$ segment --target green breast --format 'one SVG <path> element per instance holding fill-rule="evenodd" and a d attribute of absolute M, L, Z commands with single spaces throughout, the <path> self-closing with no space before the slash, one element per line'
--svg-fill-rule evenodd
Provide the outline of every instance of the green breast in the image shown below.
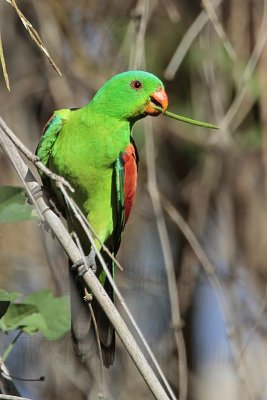
<path fill-rule="evenodd" d="M 70 112 L 70 117 L 67 123 L 65 123 L 53 147 L 49 162 L 49 167 L 60 175 L 65 177 L 75 189 L 74 199 L 104 240 L 112 232 L 114 225 L 115 184 L 114 179 L 114 168 L 115 162 L 120 152 L 124 150 L 130 142 L 130 128 L 129 123 L 109 118 L 103 119 L 101 115 L 93 115 L 89 112 L 85 113 L 83 109 Z"/>

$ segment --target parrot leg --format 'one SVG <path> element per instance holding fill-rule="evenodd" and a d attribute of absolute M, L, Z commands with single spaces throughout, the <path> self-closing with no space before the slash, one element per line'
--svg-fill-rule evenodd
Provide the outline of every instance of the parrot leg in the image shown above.
<path fill-rule="evenodd" d="M 72 271 L 77 272 L 78 268 L 81 267 L 78 272 L 77 276 L 80 278 L 82 278 L 86 272 L 90 269 L 96 274 L 97 270 L 96 259 L 96 253 L 94 247 L 92 247 L 90 252 L 89 255 L 84 257 L 85 259 L 85 263 L 83 258 L 82 258 L 72 265 L 71 268 Z"/>

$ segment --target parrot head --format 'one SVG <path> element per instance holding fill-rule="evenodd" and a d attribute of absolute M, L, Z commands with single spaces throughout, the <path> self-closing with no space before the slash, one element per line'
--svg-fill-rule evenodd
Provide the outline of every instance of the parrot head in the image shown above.
<path fill-rule="evenodd" d="M 144 71 L 137 71 L 128 71 L 116 75 L 106 82 L 102 88 L 98 91 L 92 101 L 92 104 L 95 110 L 98 108 L 105 111 L 105 114 L 116 117 L 116 118 L 128 120 L 133 122 L 148 115 L 156 116 L 162 113 L 153 106 L 159 106 L 164 112 L 167 108 L 168 104 L 168 98 L 163 85 L 159 78 L 152 74 Z"/>

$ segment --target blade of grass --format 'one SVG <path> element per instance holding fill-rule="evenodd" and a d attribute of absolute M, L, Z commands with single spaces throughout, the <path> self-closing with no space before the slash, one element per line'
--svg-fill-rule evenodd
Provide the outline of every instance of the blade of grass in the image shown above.
<path fill-rule="evenodd" d="M 153 107 L 157 110 L 161 112 L 165 115 L 171 118 L 187 123 L 198 126 L 213 129 L 218 129 L 220 128 L 210 123 L 200 121 L 196 120 L 186 117 L 167 111 L 164 112 L 162 108 L 154 105 Z"/>
<path fill-rule="evenodd" d="M 0 31 L 0 59 L 2 67 L 4 77 L 7 89 L 10 91 L 10 87 L 8 74 L 7 72 L 5 60 L 3 50 L 2 40 L 1 33 Z"/>
<path fill-rule="evenodd" d="M 56 64 L 51 57 L 48 51 L 38 33 L 33 27 L 29 20 L 28 20 L 18 7 L 16 3 L 16 0 L 6 0 L 8 3 L 12 5 L 25 28 L 28 31 L 31 38 L 40 49 L 45 55 L 50 63 L 51 65 L 60 76 L 62 76 L 62 74 Z"/>

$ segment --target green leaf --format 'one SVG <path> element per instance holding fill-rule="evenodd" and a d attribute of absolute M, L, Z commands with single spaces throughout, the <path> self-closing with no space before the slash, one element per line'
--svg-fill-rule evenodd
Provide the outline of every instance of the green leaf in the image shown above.
<path fill-rule="evenodd" d="M 20 295 L 20 293 L 15 292 L 9 293 L 4 290 L 5 289 L 0 289 L 0 302 L 3 301 L 13 301 L 17 299 Z"/>
<path fill-rule="evenodd" d="M 28 220 L 37 219 L 36 212 L 34 206 L 29 205 L 26 201 L 25 193 L 25 189 L 20 187 L 10 186 L 0 186 L 0 223 L 4 223 L 24 221 Z"/>
<path fill-rule="evenodd" d="M 36 326 L 43 336 L 50 340 L 54 340 L 59 338 L 65 334 L 70 328 L 70 321 L 69 298 L 68 296 L 65 296 L 58 298 L 53 297 L 53 295 L 50 290 L 45 289 L 38 292 L 33 293 L 24 300 L 25 303 L 34 305 L 39 311 L 38 318 L 34 316 L 28 317 L 26 321 L 28 326 L 32 325 L 31 324 Z"/>
<path fill-rule="evenodd" d="M 164 110 L 160 107 L 154 105 L 153 107 L 157 110 L 163 113 L 163 115 L 167 116 L 174 119 L 184 122 L 189 124 L 207 128 L 214 129 L 218 129 L 220 128 L 210 123 L 205 122 L 192 119 L 192 118 L 185 117 L 181 115 L 175 114 L 171 112 L 167 111 L 162 111 Z"/>
<path fill-rule="evenodd" d="M 31 304 L 10 304 L 7 311 L 0 321 L 0 329 L 4 331 L 6 331 L 15 330 L 24 326 L 25 325 L 24 320 L 28 317 L 37 312 L 37 307 Z"/>
<path fill-rule="evenodd" d="M 4 289 L 0 289 L 0 319 L 5 315 L 7 311 L 11 301 L 13 301 L 21 294 L 15 292 L 11 293 L 6 292 Z"/>
<path fill-rule="evenodd" d="M 35 333 L 40 332 L 45 337 L 50 340 L 56 340 L 65 334 L 70 328 L 70 320 L 69 299 L 67 295 L 59 298 L 54 297 L 50 290 L 45 289 L 34 293 L 33 293 L 25 298 L 23 302 L 14 304 L 9 304 L 9 300 L 6 309 L 8 310 L 4 310 L 4 315 L 0 321 L 0 330 L 5 331 L 15 330 L 19 329 L 31 335 Z M 18 294 L 14 293 L 9 294 L 6 292 L 1 290 L 2 296 L 3 299 L 7 298 L 16 298 Z"/>

